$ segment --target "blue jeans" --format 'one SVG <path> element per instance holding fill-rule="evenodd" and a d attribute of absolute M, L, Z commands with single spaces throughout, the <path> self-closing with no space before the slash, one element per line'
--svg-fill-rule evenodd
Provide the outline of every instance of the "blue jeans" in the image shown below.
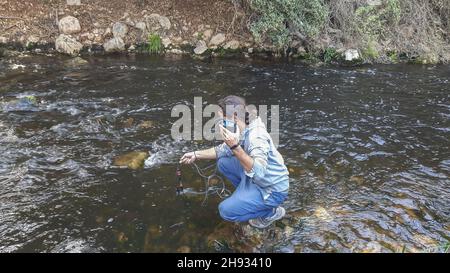
<path fill-rule="evenodd" d="M 234 157 L 221 157 L 218 161 L 218 170 L 234 185 L 236 189 L 231 196 L 223 201 L 219 205 L 219 213 L 224 220 L 236 222 L 244 222 L 259 217 L 265 218 L 273 215 L 277 207 L 285 201 L 287 194 L 277 192 L 273 192 L 268 198 L 264 200 L 259 188 L 259 186 L 252 182 L 245 174 L 243 168 L 238 159 Z"/>

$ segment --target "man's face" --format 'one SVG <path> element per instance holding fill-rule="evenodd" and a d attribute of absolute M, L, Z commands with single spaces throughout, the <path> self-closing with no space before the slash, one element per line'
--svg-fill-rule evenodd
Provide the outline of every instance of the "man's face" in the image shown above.
<path fill-rule="evenodd" d="M 219 120 L 222 126 L 229 130 L 230 132 L 234 132 L 236 128 L 235 120 L 231 117 L 224 116 L 224 114 L 222 110 L 219 110 L 217 114 Z"/>

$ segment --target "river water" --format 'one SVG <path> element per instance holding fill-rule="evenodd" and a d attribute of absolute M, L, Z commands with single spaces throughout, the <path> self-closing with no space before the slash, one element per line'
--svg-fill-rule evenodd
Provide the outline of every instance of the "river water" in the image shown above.
<path fill-rule="evenodd" d="M 85 57 L 87 64 L 77 64 L 65 57 L 49 56 L 22 56 L 0 60 L 0 142 L 0 252 L 174 252 L 184 247 L 193 252 L 212 251 L 206 239 L 222 222 L 216 209 L 220 199 L 212 195 L 202 207 L 203 181 L 188 167 L 183 169 L 184 183 L 190 194 L 178 198 L 175 193 L 175 172 L 177 159 L 185 152 L 211 146 L 211 141 L 172 141 L 170 131 L 173 121 L 169 111 L 177 104 L 193 105 L 194 96 L 201 96 L 204 103 L 214 103 L 226 94 L 240 94 L 252 104 L 280 105 L 280 150 L 291 172 L 289 198 L 285 205 L 289 215 L 295 218 L 289 237 L 281 242 L 275 242 L 270 251 L 291 252 L 425 251 L 450 241 L 450 66 L 384 65 L 351 67 L 309 66 L 298 63 L 242 59 L 196 60 L 185 57 L 153 57 L 136 55 L 128 57 Z M 135 170 L 110 168 L 114 157 L 132 151 L 150 151 L 152 155 L 144 169 Z M 34 96 L 39 104 L 26 111 L 8 108 L 8 102 L 25 96 Z M 152 123 L 152 127 L 138 126 L 143 122 Z"/>

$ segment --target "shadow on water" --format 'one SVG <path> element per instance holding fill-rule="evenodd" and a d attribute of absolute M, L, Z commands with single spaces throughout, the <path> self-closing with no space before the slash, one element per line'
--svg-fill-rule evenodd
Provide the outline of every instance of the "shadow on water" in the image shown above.
<path fill-rule="evenodd" d="M 291 189 L 287 203 L 288 217 L 282 224 L 283 239 L 271 241 L 264 251 L 341 252 L 378 251 L 390 252 L 405 248 L 411 251 L 421 251 L 450 240 L 450 111 L 449 96 L 450 66 L 415 66 L 309 67 L 299 64 L 244 60 L 200 61 L 182 57 L 90 57 L 85 61 L 51 56 L 26 56 L 0 61 L 0 191 L 0 251 L 67 252 L 137 252 L 214 251 L 208 239 L 224 226 L 216 210 L 220 199 L 214 196 L 203 208 L 203 181 L 187 166 L 182 173 L 190 193 L 181 198 L 175 195 L 175 172 L 177 159 L 185 152 L 209 146 L 213 143 L 173 141 L 170 136 L 172 106 L 179 104 L 193 105 L 193 96 L 202 96 L 204 103 L 213 103 L 226 94 L 242 94 L 253 104 L 280 104 L 280 149 L 291 172 Z M 110 169 L 113 157 L 131 151 L 148 151 L 152 153 L 150 163 L 144 170 Z M 12 104 L 27 96 L 37 98 L 31 111 L 17 111 Z M 236 235 L 233 230 L 223 236 L 231 242 Z M 254 247 L 244 251 L 257 251 Z"/>

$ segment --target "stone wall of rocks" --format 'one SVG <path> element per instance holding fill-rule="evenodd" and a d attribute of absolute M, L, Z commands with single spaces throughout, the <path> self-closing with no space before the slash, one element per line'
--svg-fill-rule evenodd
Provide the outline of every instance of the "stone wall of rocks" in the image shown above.
<path fill-rule="evenodd" d="M 122 52 L 138 52 L 145 51 L 150 35 L 156 35 L 160 37 L 162 53 L 169 54 L 188 54 L 201 57 L 222 55 L 228 53 L 238 53 L 247 57 L 258 54 L 280 55 L 280 52 L 268 44 L 257 44 L 249 33 L 241 33 L 237 35 L 224 31 L 227 27 L 205 24 L 194 24 L 184 19 L 177 18 L 170 14 L 158 14 L 151 11 L 144 10 L 132 13 L 124 12 L 122 16 L 117 14 L 108 21 L 97 21 L 86 15 L 86 10 L 83 10 L 83 0 L 67 0 L 64 7 L 59 10 L 56 17 L 56 23 L 44 41 L 41 35 L 27 33 L 18 40 L 26 50 L 42 50 L 37 45 L 46 44 L 45 49 L 55 50 L 60 53 L 75 56 L 85 52 L 103 52 L 107 53 Z M 356 49 L 339 47 L 338 53 L 342 55 L 342 60 L 350 62 L 360 61 L 361 53 Z M 292 43 L 292 50 L 289 54 L 296 56 L 307 55 L 301 43 Z M 13 40 L 8 37 L 0 35 L 0 44 L 7 44 Z"/>
<path fill-rule="evenodd" d="M 178 31 L 174 27 L 169 18 L 163 15 L 153 13 L 144 15 L 139 19 L 132 19 L 125 14 L 123 19 L 113 23 L 105 28 L 94 28 L 92 31 L 84 32 L 79 21 L 76 17 L 68 15 L 59 20 L 58 25 L 59 34 L 55 41 L 55 49 L 61 53 L 71 55 L 78 55 L 83 48 L 89 49 L 102 47 L 104 51 L 108 53 L 115 52 L 132 51 L 136 50 L 138 46 L 146 43 L 149 35 L 157 35 L 161 37 L 161 41 L 164 52 L 178 54 L 191 54 L 202 55 L 208 52 L 213 52 L 219 49 L 230 50 L 234 51 L 245 48 L 251 48 L 253 41 L 246 41 L 243 43 L 236 39 L 228 39 L 225 33 L 215 32 L 207 25 L 201 25 L 192 37 L 187 37 L 177 36 Z"/>

